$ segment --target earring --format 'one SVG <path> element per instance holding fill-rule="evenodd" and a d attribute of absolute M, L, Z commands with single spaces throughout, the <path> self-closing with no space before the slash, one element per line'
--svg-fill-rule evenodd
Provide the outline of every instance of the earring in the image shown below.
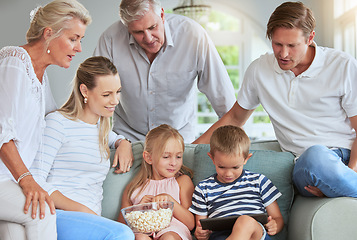
<path fill-rule="evenodd" d="M 48 48 L 47 53 L 47 54 L 51 54 L 49 53 L 51 52 Z"/>
<path fill-rule="evenodd" d="M 85 105 L 86 104 L 88 99 L 85 97 L 84 100 Z"/>

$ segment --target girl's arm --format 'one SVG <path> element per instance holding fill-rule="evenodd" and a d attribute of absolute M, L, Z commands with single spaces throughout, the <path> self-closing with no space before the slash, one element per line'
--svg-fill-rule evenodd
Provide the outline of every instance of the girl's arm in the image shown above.
<path fill-rule="evenodd" d="M 129 199 L 128 198 L 128 189 L 129 183 L 124 190 L 122 197 L 120 209 L 122 209 L 133 205 Z M 126 223 L 122 214 L 120 210 L 119 215 L 117 221 L 121 223 L 126 224 Z"/>
<path fill-rule="evenodd" d="M 264 225 L 266 229 L 268 234 L 270 235 L 274 235 L 278 233 L 283 229 L 284 225 L 283 217 L 282 217 L 277 201 L 275 201 L 266 207 L 267 212 L 269 216 L 268 219 L 268 223 Z"/>
<path fill-rule="evenodd" d="M 178 176 L 177 181 L 180 187 L 180 200 L 181 204 L 179 204 L 175 201 L 174 211 L 173 213 L 175 217 L 176 218 L 183 223 L 191 230 L 195 227 L 195 222 L 194 215 L 188 210 L 192 203 L 192 197 L 194 190 L 194 186 L 189 176 L 185 175 L 183 175 L 179 177 Z"/>

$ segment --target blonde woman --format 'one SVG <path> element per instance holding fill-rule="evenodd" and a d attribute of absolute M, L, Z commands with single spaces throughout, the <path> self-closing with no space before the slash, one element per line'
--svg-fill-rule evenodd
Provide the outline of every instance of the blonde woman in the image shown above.
<path fill-rule="evenodd" d="M 130 228 L 123 224 L 101 217 L 101 203 L 103 196 L 103 190 L 102 186 L 110 167 L 109 155 L 110 157 L 109 147 L 117 148 L 115 158 L 124 157 L 128 159 L 132 159 L 131 143 L 122 136 L 114 133 L 111 129 L 110 119 L 119 100 L 119 94 L 121 90 L 121 84 L 117 70 L 108 58 L 101 57 L 91 57 L 84 61 L 79 67 L 73 82 L 73 90 L 67 102 L 58 110 L 47 115 L 44 137 L 44 147 L 39 151 L 31 169 L 41 186 L 49 193 L 55 204 L 57 215 L 57 231 L 59 240 L 82 239 L 104 240 L 115 239 L 133 239 L 134 236 Z"/>
<path fill-rule="evenodd" d="M 0 239 L 5 240 L 10 238 L 11 226 L 24 225 L 26 230 L 26 236 L 15 236 L 16 239 L 56 239 L 55 213 L 55 209 L 52 201 L 48 194 L 35 181 L 28 170 L 32 164 L 37 151 L 42 144 L 42 136 L 45 123 L 44 117 L 47 112 L 55 109 L 55 104 L 50 90 L 45 68 L 51 65 L 56 65 L 64 68 L 68 68 L 74 56 L 81 51 L 81 40 L 84 36 L 87 25 L 92 21 L 88 12 L 81 4 L 74 0 L 56 0 L 43 7 L 37 8 L 31 12 L 31 23 L 26 36 L 27 44 L 20 46 L 8 46 L 0 49 L 0 190 Z"/>

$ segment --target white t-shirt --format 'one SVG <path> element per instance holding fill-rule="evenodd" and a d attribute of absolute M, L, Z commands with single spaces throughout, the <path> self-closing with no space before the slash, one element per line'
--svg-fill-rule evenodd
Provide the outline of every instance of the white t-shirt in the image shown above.
<path fill-rule="evenodd" d="M 312 63 L 306 71 L 297 76 L 290 70 L 285 71 L 280 68 L 273 54 L 268 53 L 255 60 L 246 71 L 243 83 L 238 94 L 238 104 L 245 109 L 251 110 L 262 104 L 271 119 L 277 138 L 283 150 L 292 152 L 299 157 L 309 146 L 319 144 L 331 147 L 341 147 L 350 149 L 355 138 L 355 133 L 348 118 L 357 115 L 357 60 L 343 52 L 328 48 L 319 47 L 314 44 L 316 54 Z"/>
<path fill-rule="evenodd" d="M 6 143 L 13 140 L 25 165 L 30 168 L 38 149 L 41 144 L 43 130 L 45 126 L 45 113 L 57 109 L 50 89 L 46 72 L 43 77 L 41 84 L 36 75 L 32 66 L 31 59 L 26 50 L 20 47 L 6 46 L 0 50 L 0 148 Z M 0 181 L 8 180 L 13 178 L 6 166 L 0 160 Z"/>

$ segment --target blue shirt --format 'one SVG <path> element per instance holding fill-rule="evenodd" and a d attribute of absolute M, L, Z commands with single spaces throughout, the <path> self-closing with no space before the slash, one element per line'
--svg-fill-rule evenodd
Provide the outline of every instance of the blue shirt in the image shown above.
<path fill-rule="evenodd" d="M 282 195 L 267 177 L 261 174 L 251 172 L 247 170 L 243 170 L 241 176 L 231 183 L 222 183 L 217 180 L 217 174 L 212 175 L 199 183 L 196 187 L 193 195 L 192 204 L 189 210 L 196 215 L 206 216 L 210 218 L 232 216 L 237 215 L 258 214 L 266 212 L 265 208 Z"/>

